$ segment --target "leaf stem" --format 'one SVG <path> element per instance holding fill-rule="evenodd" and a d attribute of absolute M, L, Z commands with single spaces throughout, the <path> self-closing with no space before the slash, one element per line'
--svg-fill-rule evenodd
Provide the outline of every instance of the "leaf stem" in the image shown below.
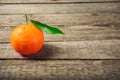
<path fill-rule="evenodd" d="M 25 14 L 26 20 L 27 25 L 29 22 L 29 18 L 28 20 L 27 14 Z"/>

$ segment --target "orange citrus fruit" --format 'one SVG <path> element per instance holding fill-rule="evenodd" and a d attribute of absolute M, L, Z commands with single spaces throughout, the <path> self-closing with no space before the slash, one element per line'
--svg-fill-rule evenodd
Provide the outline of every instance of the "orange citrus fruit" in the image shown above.
<path fill-rule="evenodd" d="M 16 51 L 22 55 L 26 55 L 25 56 L 34 54 L 39 51 L 42 47 L 44 42 L 44 35 L 42 31 L 37 28 L 32 24 L 24 24 L 26 25 L 21 25 L 16 27 L 12 32 L 10 37 L 10 41 L 13 48 L 14 50 L 15 48 L 15 52 Z"/>

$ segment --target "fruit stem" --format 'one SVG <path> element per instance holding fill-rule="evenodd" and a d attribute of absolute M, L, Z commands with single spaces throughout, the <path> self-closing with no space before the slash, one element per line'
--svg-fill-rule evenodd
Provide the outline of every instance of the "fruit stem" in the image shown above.
<path fill-rule="evenodd" d="M 27 25 L 29 21 L 29 20 L 27 16 L 27 14 L 25 14 L 26 20 Z"/>

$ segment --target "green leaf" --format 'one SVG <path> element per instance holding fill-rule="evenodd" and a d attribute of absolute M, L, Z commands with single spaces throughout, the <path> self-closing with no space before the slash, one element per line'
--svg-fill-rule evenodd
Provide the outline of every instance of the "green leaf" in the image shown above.
<path fill-rule="evenodd" d="M 49 26 L 49 25 L 33 20 L 30 20 L 37 28 L 42 30 L 44 32 L 50 34 L 64 34 L 62 31 L 57 28 Z"/>

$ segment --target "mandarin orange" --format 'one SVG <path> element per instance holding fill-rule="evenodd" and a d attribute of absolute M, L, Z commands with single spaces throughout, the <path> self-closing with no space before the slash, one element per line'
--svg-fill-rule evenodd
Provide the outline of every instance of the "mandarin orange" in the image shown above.
<path fill-rule="evenodd" d="M 10 37 L 10 41 L 13 48 L 14 50 L 15 48 L 15 52 L 16 51 L 22 55 L 26 55 L 25 56 L 34 54 L 39 51 L 42 47 L 44 42 L 44 35 L 42 31 L 37 28 L 32 24 L 24 24 L 26 25 L 21 25 L 16 27 L 12 32 Z"/>

